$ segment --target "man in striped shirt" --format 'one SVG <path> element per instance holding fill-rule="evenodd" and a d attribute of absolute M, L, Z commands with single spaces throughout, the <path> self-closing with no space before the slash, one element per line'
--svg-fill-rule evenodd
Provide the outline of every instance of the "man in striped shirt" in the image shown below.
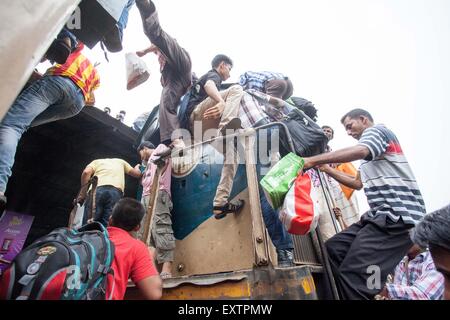
<path fill-rule="evenodd" d="M 424 202 L 417 183 L 400 145 L 394 133 L 382 124 L 375 125 L 372 117 L 366 110 L 354 109 L 345 115 L 341 120 L 348 134 L 358 141 L 358 145 L 304 159 L 305 161 L 305 170 L 316 166 L 345 186 L 360 190 L 363 186 L 371 209 L 362 216 L 360 221 L 328 240 L 326 244 L 330 261 L 337 284 L 344 299 L 371 299 L 381 291 L 384 280 L 393 270 L 412 245 L 408 231 L 418 223 L 426 212 Z M 357 176 L 354 177 L 323 164 L 352 162 L 356 160 L 362 160 Z"/>
<path fill-rule="evenodd" d="M 85 104 L 93 101 L 93 92 L 99 85 L 99 77 L 93 65 L 81 52 L 84 46 L 80 41 L 77 47 L 72 51 L 63 65 L 57 64 L 49 69 L 44 76 L 29 86 L 19 95 L 2 120 L 0 126 L 0 207 L 4 207 L 7 203 L 4 194 L 14 161 L 17 145 L 23 133 L 30 127 L 72 117 L 79 113 Z"/>

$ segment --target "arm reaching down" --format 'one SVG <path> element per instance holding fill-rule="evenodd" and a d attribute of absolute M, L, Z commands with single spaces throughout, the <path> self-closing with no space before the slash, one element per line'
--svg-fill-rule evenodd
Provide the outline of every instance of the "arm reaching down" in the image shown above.
<path fill-rule="evenodd" d="M 139 168 L 140 166 L 138 163 L 134 168 L 128 171 L 127 174 L 133 177 L 137 178 L 141 178 L 142 176 L 142 174 Z"/>
<path fill-rule="evenodd" d="M 316 166 L 324 164 L 335 163 L 341 163 L 350 162 L 367 158 L 370 154 L 369 150 L 366 146 L 360 145 L 354 146 L 326 153 L 320 154 L 316 156 L 305 158 L 304 170 L 309 169 Z"/>
<path fill-rule="evenodd" d="M 78 204 L 79 203 L 82 204 L 86 198 L 88 186 L 89 181 L 94 174 L 94 172 L 95 172 L 93 168 L 88 166 L 83 171 L 81 177 L 81 187 L 78 195 L 76 200 Z"/>
<path fill-rule="evenodd" d="M 159 49 L 154 45 L 152 44 L 151 46 L 143 50 L 137 51 L 136 53 L 138 57 L 142 57 L 149 53 L 154 52 Z"/>
<path fill-rule="evenodd" d="M 361 180 L 359 170 L 357 173 L 356 177 L 343 172 L 331 167 L 332 166 L 326 165 L 322 165 L 318 167 L 321 171 L 326 173 L 340 183 L 350 188 L 357 190 L 361 190 L 363 187 L 362 181 Z"/>

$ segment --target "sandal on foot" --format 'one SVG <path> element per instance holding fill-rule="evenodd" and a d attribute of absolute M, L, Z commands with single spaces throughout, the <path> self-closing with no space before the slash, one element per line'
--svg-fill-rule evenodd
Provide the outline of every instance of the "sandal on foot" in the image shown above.
<path fill-rule="evenodd" d="M 245 203 L 243 200 L 239 200 L 235 202 L 237 203 L 228 202 L 223 206 L 215 206 L 214 205 L 213 210 L 220 210 L 221 212 L 217 214 L 214 214 L 215 219 L 219 220 L 224 218 L 230 213 L 234 213 L 236 214 L 240 212 L 243 207 Z"/>

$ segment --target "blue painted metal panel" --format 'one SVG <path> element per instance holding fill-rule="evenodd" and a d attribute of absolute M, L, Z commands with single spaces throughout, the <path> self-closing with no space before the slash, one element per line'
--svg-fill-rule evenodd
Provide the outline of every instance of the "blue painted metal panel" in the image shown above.
<path fill-rule="evenodd" d="M 213 201 L 215 194 L 221 175 L 222 165 L 214 161 L 224 157 L 210 145 L 205 145 L 201 159 L 193 171 L 188 176 L 181 178 L 172 177 L 172 194 L 173 208 L 172 215 L 174 234 L 177 240 L 182 240 L 193 231 L 202 223 L 208 219 L 213 215 Z M 234 182 L 231 198 L 242 192 L 247 187 L 245 165 L 240 165 L 237 171 Z"/>

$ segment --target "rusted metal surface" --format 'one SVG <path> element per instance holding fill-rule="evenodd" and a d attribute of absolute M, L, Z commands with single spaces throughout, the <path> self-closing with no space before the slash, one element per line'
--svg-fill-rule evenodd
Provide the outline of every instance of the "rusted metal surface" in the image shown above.
<path fill-rule="evenodd" d="M 315 232 L 316 238 L 317 236 L 317 241 L 320 247 L 321 254 L 323 266 L 332 292 L 333 299 L 338 300 L 339 300 L 339 295 L 338 291 L 334 277 L 328 257 L 328 254 L 326 248 L 322 239 L 322 235 L 319 227 L 318 225 Z"/>
<path fill-rule="evenodd" d="M 164 288 L 167 289 L 174 288 L 181 285 L 188 284 L 204 286 L 207 285 L 211 285 L 219 283 L 226 281 L 239 281 L 244 279 L 248 277 L 247 273 L 244 271 L 240 271 L 242 272 L 236 271 L 238 272 L 232 272 L 212 274 L 208 275 L 194 276 L 188 276 L 173 278 L 166 279 L 164 282 Z"/>
<path fill-rule="evenodd" d="M 293 240 L 294 244 L 294 262 L 297 264 L 310 264 L 317 265 L 321 263 L 316 250 L 313 243 L 312 235 L 306 235 L 302 236 L 298 235 L 292 235 Z"/>
<path fill-rule="evenodd" d="M 307 266 L 300 266 L 289 268 L 274 268 L 270 266 L 268 267 L 259 267 L 254 269 L 221 274 L 175 278 L 164 280 L 163 299 L 168 300 L 221 299 L 249 299 L 253 300 L 260 299 L 295 300 L 317 300 L 317 294 L 316 287 L 311 272 L 311 268 Z M 140 297 L 136 288 L 132 285 L 129 285 L 125 299 L 139 299 Z"/>
<path fill-rule="evenodd" d="M 252 238 L 255 255 L 255 266 L 265 266 L 269 264 L 268 242 L 267 242 L 265 226 L 262 216 L 261 209 L 261 205 L 259 195 L 259 185 L 256 171 L 254 150 L 255 136 L 251 135 L 252 136 L 245 136 L 245 158 L 247 178 L 247 182 L 249 193 L 249 202 L 251 215 L 252 225 Z"/>

